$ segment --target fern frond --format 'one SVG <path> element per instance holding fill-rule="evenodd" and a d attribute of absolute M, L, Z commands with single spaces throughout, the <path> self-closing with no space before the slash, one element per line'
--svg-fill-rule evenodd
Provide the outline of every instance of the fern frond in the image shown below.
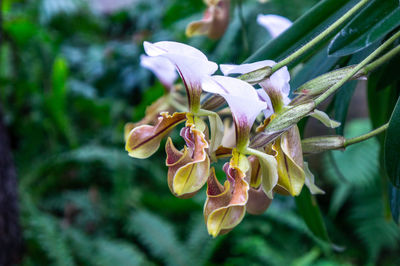
<path fill-rule="evenodd" d="M 137 235 L 140 240 L 149 250 L 149 252 L 158 258 L 162 259 L 167 265 L 182 266 L 190 265 L 191 263 L 186 251 L 176 237 L 176 234 L 173 229 L 172 225 L 160 218 L 146 211 L 136 211 L 131 216 L 128 223 L 127 230 L 130 233 Z"/>

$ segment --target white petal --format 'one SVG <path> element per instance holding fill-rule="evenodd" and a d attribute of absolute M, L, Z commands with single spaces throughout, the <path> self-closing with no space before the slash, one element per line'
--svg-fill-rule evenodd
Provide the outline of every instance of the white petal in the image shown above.
<path fill-rule="evenodd" d="M 168 88 L 172 88 L 172 87 L 178 76 L 177 71 L 176 73 L 175 67 L 168 59 L 161 57 L 152 57 L 144 55 L 140 55 L 140 65 L 152 71 L 157 77 L 161 82 L 162 84 Z"/>
<path fill-rule="evenodd" d="M 157 56 L 168 53 L 177 54 L 179 54 L 183 56 L 189 56 L 208 61 L 208 60 L 205 54 L 204 54 L 199 50 L 191 46 L 181 43 L 169 41 L 163 41 L 154 43 L 146 42 L 146 41 L 143 43 L 145 51 L 149 56 Z"/>
<path fill-rule="evenodd" d="M 174 42 L 164 41 L 162 42 L 158 42 L 153 44 L 148 42 L 144 42 L 144 49 L 149 56 L 156 57 L 160 57 L 168 59 L 176 68 L 183 81 L 185 86 L 187 89 L 189 94 L 197 95 L 193 97 L 200 97 L 201 89 L 201 81 L 204 76 L 208 76 L 214 73 L 218 68 L 217 64 L 208 60 L 206 56 L 202 52 L 195 48 L 185 44 Z"/>
<path fill-rule="evenodd" d="M 209 92 L 219 94 L 225 98 L 229 105 L 232 113 L 235 118 L 235 121 L 243 123 L 251 127 L 255 120 L 257 116 L 262 110 L 268 108 L 267 103 L 262 101 L 259 97 L 255 89 L 249 84 L 245 82 L 235 78 L 220 76 L 211 76 L 213 77 L 204 78 L 202 84 L 203 90 Z"/>
<path fill-rule="evenodd" d="M 290 99 L 288 97 L 290 91 L 290 87 L 289 83 L 290 79 L 290 74 L 286 66 L 280 69 L 274 73 L 267 79 L 261 82 L 260 85 L 265 88 L 271 88 L 277 91 L 280 91 L 283 97 L 284 101 L 289 101 L 290 103 Z"/>
<path fill-rule="evenodd" d="M 243 64 L 239 65 L 229 64 L 222 64 L 221 63 L 220 68 L 224 75 L 235 74 L 242 74 L 257 70 L 258 69 L 268 66 L 272 66 L 276 64 L 276 62 L 271 60 L 262 60 L 264 61 L 253 62 L 255 63 Z"/>
<path fill-rule="evenodd" d="M 267 103 L 268 108 L 267 108 L 263 110 L 264 116 L 266 118 L 270 117 L 274 112 L 273 106 L 270 98 L 267 93 L 266 93 L 264 89 L 259 89 L 257 90 L 256 90 L 258 95 L 261 100 Z"/>
<path fill-rule="evenodd" d="M 257 16 L 257 20 L 258 24 L 264 27 L 268 30 L 272 37 L 272 38 L 276 38 L 278 36 L 292 25 L 292 22 L 288 19 L 284 17 L 277 15 L 264 15 L 260 14 Z"/>

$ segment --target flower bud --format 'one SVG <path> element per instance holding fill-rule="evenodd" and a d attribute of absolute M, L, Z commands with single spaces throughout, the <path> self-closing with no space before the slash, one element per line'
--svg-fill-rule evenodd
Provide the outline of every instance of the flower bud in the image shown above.
<path fill-rule="evenodd" d="M 342 136 L 336 135 L 332 135 L 334 136 L 322 136 L 307 138 L 303 140 L 302 141 L 302 149 L 304 154 L 313 154 L 323 152 L 328 150 L 332 150 L 344 148 L 344 144 L 345 138 Z"/>
<path fill-rule="evenodd" d="M 327 73 L 319 76 L 307 82 L 294 91 L 298 94 L 310 96 L 316 96 L 321 94 L 335 84 L 341 80 L 353 70 L 355 66 L 350 66 L 342 68 Z M 351 79 L 355 79 L 366 78 L 362 72 L 358 72 Z"/>
<path fill-rule="evenodd" d="M 298 122 L 304 117 L 314 110 L 315 106 L 315 104 L 313 101 L 309 101 L 309 102 L 299 105 L 293 107 L 282 112 L 274 119 L 268 124 L 266 128 L 266 132 L 276 132 L 285 130 L 292 126 Z"/>

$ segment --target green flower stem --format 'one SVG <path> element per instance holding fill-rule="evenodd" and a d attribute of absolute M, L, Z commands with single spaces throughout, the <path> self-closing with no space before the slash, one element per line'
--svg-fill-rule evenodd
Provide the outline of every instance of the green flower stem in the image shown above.
<path fill-rule="evenodd" d="M 295 60 L 308 50 L 312 48 L 318 43 L 321 41 L 331 33 L 337 28 L 345 22 L 353 15 L 371 0 L 362 0 L 352 8 L 339 19 L 325 30 L 313 39 L 298 50 L 279 62 L 275 65 L 272 68 L 272 72 L 271 74 L 275 72 L 279 69 Z"/>
<path fill-rule="evenodd" d="M 364 141 L 381 133 L 385 131 L 388 127 L 389 123 L 386 123 L 380 127 L 366 134 L 356 137 L 348 139 L 345 140 L 343 145 L 343 149 L 344 148 L 350 145 Z"/>
<path fill-rule="evenodd" d="M 373 62 L 364 67 L 365 68 L 361 71 L 364 75 L 368 74 L 384 63 L 388 61 L 398 53 L 400 52 L 400 45 L 397 46 L 382 56 Z"/>
<path fill-rule="evenodd" d="M 400 31 L 399 31 L 386 41 L 380 46 L 372 53 L 361 62 L 341 80 L 317 98 L 314 101 L 316 105 L 320 104 L 322 102 L 326 99 L 350 79 L 359 71 L 364 67 L 371 61 L 379 54 L 390 46 L 396 39 L 400 37 Z"/>

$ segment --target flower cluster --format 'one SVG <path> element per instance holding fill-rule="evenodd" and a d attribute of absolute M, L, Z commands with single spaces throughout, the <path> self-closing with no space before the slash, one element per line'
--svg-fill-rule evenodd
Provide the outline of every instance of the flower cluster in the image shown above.
<path fill-rule="evenodd" d="M 207 199 L 204 206 L 204 216 L 208 231 L 213 237 L 228 232 L 241 222 L 246 212 L 253 214 L 261 214 L 268 208 L 275 193 L 294 196 L 298 196 L 305 184 L 312 193 L 324 193 L 314 183 L 314 178 L 303 159 L 300 135 L 295 123 L 278 132 L 261 145 L 252 145 L 256 136 L 263 134 L 268 127 L 279 121 L 278 116 L 293 107 L 289 98 L 290 86 L 290 76 L 287 68 L 283 67 L 257 84 L 252 84 L 229 75 L 248 73 L 261 68 L 270 68 L 276 65 L 274 61 L 268 60 L 242 65 L 220 65 L 220 69 L 224 75 L 212 75 L 218 70 L 218 65 L 208 60 L 202 52 L 185 44 L 164 41 L 156 43 L 143 43 L 147 56 L 142 56 L 142 65 L 152 70 L 166 88 L 166 95 L 149 107 L 144 119 L 138 123 L 127 123 L 125 131 L 126 149 L 133 158 L 147 158 L 157 151 L 161 141 L 170 131 L 181 123 L 185 123 L 179 132 L 186 144 L 182 149 L 176 148 L 171 139 L 167 139 L 165 148 L 168 171 L 168 185 L 173 195 L 182 198 L 192 197 L 207 183 Z M 227 179 L 221 185 L 211 164 L 222 158 L 230 158 L 223 168 Z M 313 109 L 308 113 L 331 126 L 338 126 L 334 121 L 329 120 L 324 113 Z M 177 77 L 176 71 L 181 78 L 185 91 L 179 91 L 174 84 Z M 260 122 L 258 128 L 254 125 L 258 117 Z M 187 95 L 187 100 L 182 99 L 183 92 Z M 206 93 L 207 99 L 201 100 Z"/>

